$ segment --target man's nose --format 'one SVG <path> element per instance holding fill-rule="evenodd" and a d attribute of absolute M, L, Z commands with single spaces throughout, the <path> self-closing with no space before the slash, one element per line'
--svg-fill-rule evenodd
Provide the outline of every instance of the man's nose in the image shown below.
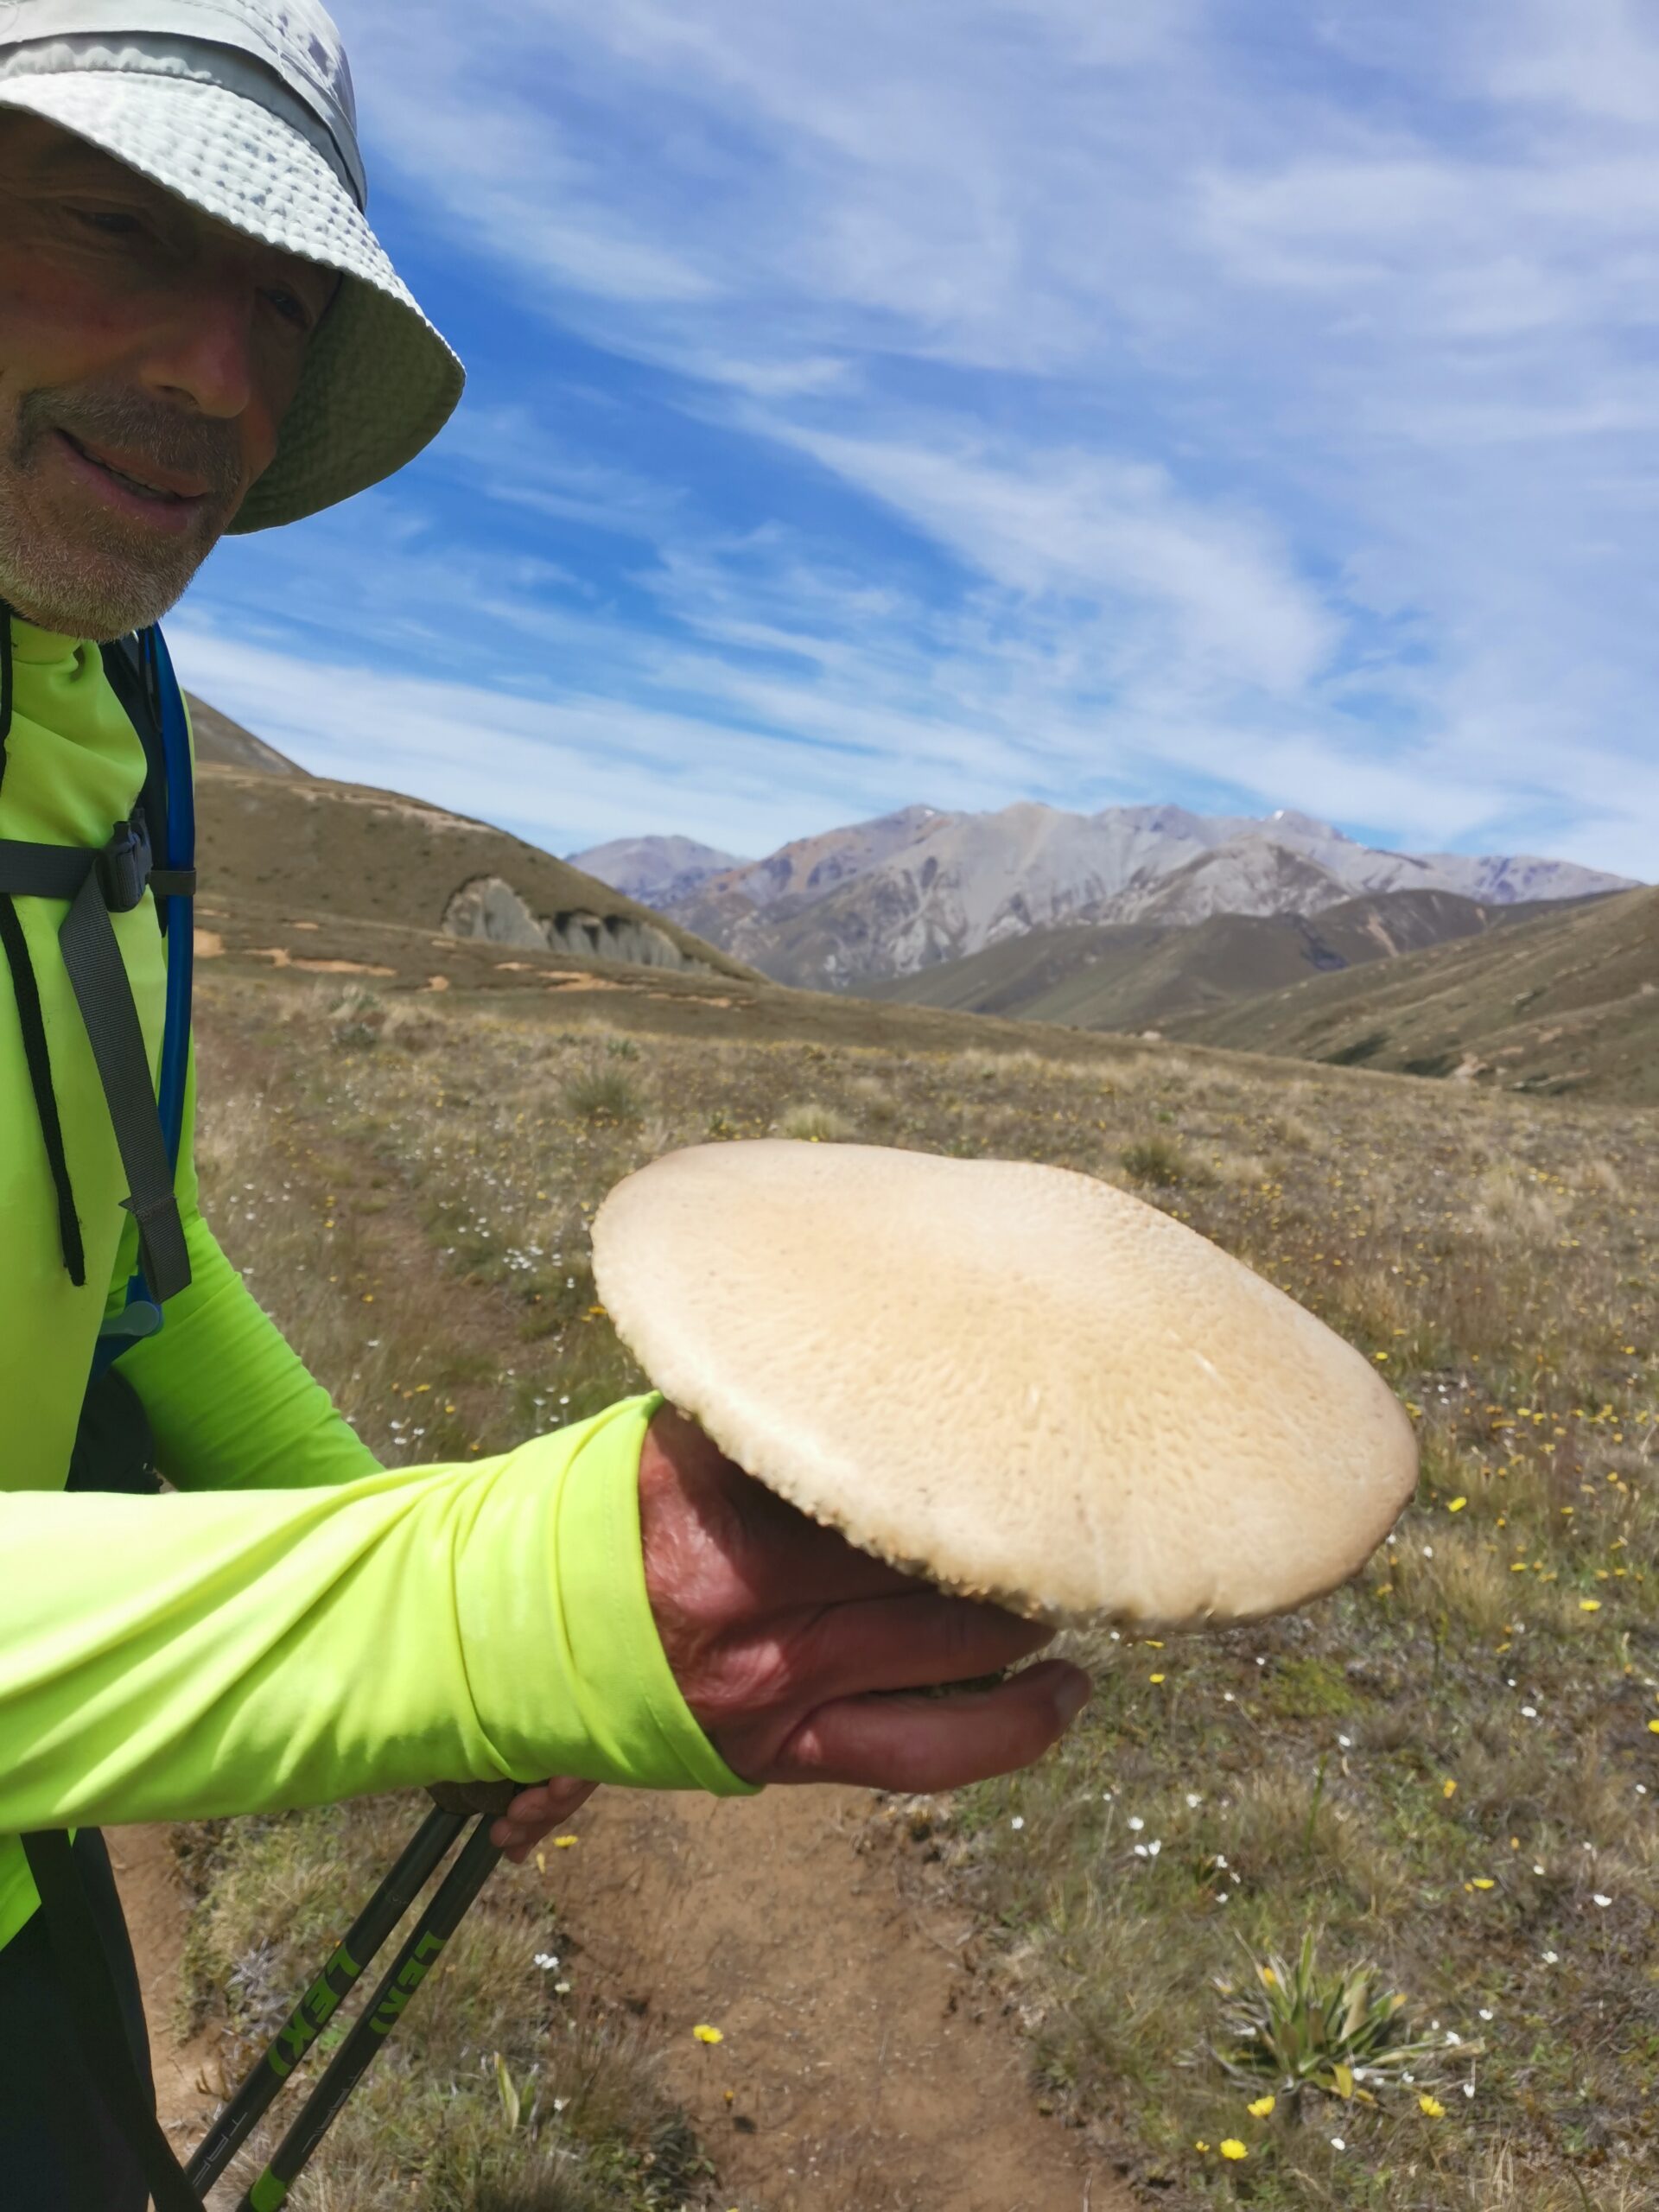
<path fill-rule="evenodd" d="M 213 419 L 235 420 L 246 412 L 256 395 L 255 330 L 256 293 L 251 284 L 220 280 L 181 289 L 169 304 L 171 311 L 149 340 L 141 372 L 147 388 L 156 396 Z"/>

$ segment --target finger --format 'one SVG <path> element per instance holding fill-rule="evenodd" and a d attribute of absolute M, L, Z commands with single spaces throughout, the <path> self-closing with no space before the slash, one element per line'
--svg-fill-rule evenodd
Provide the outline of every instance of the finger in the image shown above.
<path fill-rule="evenodd" d="M 991 1605 L 923 1589 L 881 1599 L 826 1607 L 782 1638 L 785 1691 L 798 1683 L 817 1707 L 844 1698 L 959 1682 L 997 1672 L 1032 1656 L 1052 1640 L 1054 1630 Z"/>
<path fill-rule="evenodd" d="M 845 1700 L 818 1708 L 791 1734 L 766 1770 L 749 1777 L 760 1782 L 839 1782 L 908 1793 L 925 1793 L 957 1788 L 1031 1764 L 1057 1741 L 1086 1700 L 1092 1685 L 1080 1669 L 1058 1660 L 1032 1667 L 995 1689 L 935 1698 L 878 1697 Z"/>
<path fill-rule="evenodd" d="M 492 1827 L 491 1836 L 496 1846 L 521 1860 L 525 1850 L 543 1839 L 555 1827 L 563 1824 L 593 1794 L 597 1785 L 577 1777 L 560 1777 L 519 1791 Z"/>

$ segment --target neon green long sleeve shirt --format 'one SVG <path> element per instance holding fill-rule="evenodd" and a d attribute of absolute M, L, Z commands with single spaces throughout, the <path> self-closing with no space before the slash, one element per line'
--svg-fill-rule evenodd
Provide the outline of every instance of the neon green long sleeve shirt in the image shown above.
<path fill-rule="evenodd" d="M 56 944 L 62 904 L 17 899 L 40 990 L 59 1112 L 87 1259 L 86 1285 L 71 1284 L 10 979 L 0 963 L 0 1945 L 10 1940 L 36 1905 L 16 1836 L 34 1828 L 267 1811 L 439 1780 L 534 1779 L 560 1772 L 642 1786 L 741 1791 L 685 1707 L 661 1650 L 645 1587 L 636 1500 L 639 1452 L 655 1399 L 639 1399 L 497 1459 L 456 1467 L 383 1471 L 265 1317 L 200 1218 L 188 1141 L 178 1182 L 194 1280 L 167 1308 L 165 1327 L 122 1361 L 155 1428 L 161 1466 L 180 1494 L 149 1500 L 61 1494 L 97 1333 L 136 1264 L 136 1230 L 103 1094 Z M 92 647 L 14 623 L 14 715 L 0 794 L 0 837 L 99 846 L 137 802 L 143 753 Z M 163 1029 L 164 946 L 149 898 L 114 924 L 154 1064 Z"/>

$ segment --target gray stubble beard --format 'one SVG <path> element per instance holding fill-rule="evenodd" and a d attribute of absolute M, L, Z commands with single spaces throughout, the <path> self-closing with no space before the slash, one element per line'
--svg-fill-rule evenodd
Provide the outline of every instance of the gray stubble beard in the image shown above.
<path fill-rule="evenodd" d="M 73 531 L 54 525 L 50 515 L 31 518 L 28 497 L 35 454 L 53 426 L 49 412 L 55 404 L 62 415 L 61 395 L 35 392 L 24 396 L 10 436 L 0 431 L 0 600 L 41 628 L 77 638 L 105 642 L 157 621 L 176 603 L 222 533 L 216 529 L 205 543 L 194 537 L 141 547 L 118 522 L 89 512 L 79 518 Z M 118 402 L 78 410 L 100 427 L 125 430 Z M 154 416 L 141 417 L 141 428 L 154 433 Z"/>

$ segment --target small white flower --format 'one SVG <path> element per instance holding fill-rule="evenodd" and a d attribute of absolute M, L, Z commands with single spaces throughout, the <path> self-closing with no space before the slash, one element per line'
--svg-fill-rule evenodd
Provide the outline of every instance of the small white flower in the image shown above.
<path fill-rule="evenodd" d="M 1339 1735 L 1337 1738 L 1338 1747 L 1345 1751 L 1352 1748 L 1352 1740 L 1350 1737 L 1344 1735 Z"/>
<path fill-rule="evenodd" d="M 1466 2099 L 1472 2100 L 1476 2093 L 1475 2084 L 1472 2080 L 1462 2084 L 1463 2093 Z"/>
<path fill-rule="evenodd" d="M 566 2107 L 569 2102 L 568 2098 L 559 2097 L 555 2097 L 552 2101 L 553 2108 L 556 2113 L 562 2113 Z"/>
<path fill-rule="evenodd" d="M 1462 2039 L 1459 2034 L 1448 2030 L 1446 2033 L 1446 2043 L 1448 2047 L 1454 2047 L 1459 2045 Z"/>
<path fill-rule="evenodd" d="M 1600 1893 L 1593 1893 L 1592 1901 L 1599 1908 L 1605 1909 L 1611 1906 L 1613 1901 L 1612 1897 Z"/>
<path fill-rule="evenodd" d="M 533 1962 L 537 1967 L 544 1971 L 550 1971 L 557 1968 L 561 1963 L 557 1955 L 543 1953 L 536 1953 Z"/>
<path fill-rule="evenodd" d="M 1131 1831 L 1138 1833 L 1143 1830 L 1145 1826 L 1144 1820 L 1139 1816 L 1130 1816 L 1127 1824 Z"/>
<path fill-rule="evenodd" d="M 1185 1802 L 1189 1809 L 1197 1809 L 1203 1802 L 1202 1796 L 1198 1793 L 1186 1793 Z"/>
<path fill-rule="evenodd" d="M 1016 1831 L 1022 1830 L 1025 1826 L 1025 1821 L 1023 1816 L 1016 1815 L 1012 1817 L 1010 1824 L 1012 1828 Z"/>
<path fill-rule="evenodd" d="M 1338 2136 L 1332 2136 L 1330 2139 L 1331 2146 L 1338 2152 L 1344 2152 L 1346 2146 L 1344 2139 Z"/>
<path fill-rule="evenodd" d="M 1553 1965 L 1559 1962 L 1559 1955 L 1553 1950 L 1546 1950 L 1541 1955 L 1542 1962 L 1548 1965 Z"/>
<path fill-rule="evenodd" d="M 1224 1701 L 1230 1703 L 1236 1702 L 1235 1694 L 1230 1693 L 1224 1693 Z"/>
<path fill-rule="evenodd" d="M 1229 1861 L 1224 1854 L 1216 1854 L 1212 1862 L 1217 1869 L 1227 1870 L 1229 1866 Z"/>
<path fill-rule="evenodd" d="M 569 1993 L 572 1985 L 567 1980 L 560 1980 L 554 1985 L 555 1993 L 562 1995 Z"/>
<path fill-rule="evenodd" d="M 1537 1715 L 1536 1708 L 1530 1705 L 1525 1705 L 1521 1709 L 1522 1716 L 1530 1719 L 1535 1719 Z"/>
<path fill-rule="evenodd" d="M 1147 1847 L 1143 1844 L 1137 1843 L 1134 1847 L 1134 1854 L 1143 1859 L 1148 1858 Z"/>
<path fill-rule="evenodd" d="M 1535 1876 L 1543 1877 L 1546 1873 L 1546 1869 L 1542 1864 L 1535 1863 L 1532 1871 Z"/>
<path fill-rule="evenodd" d="M 1425 1545 L 1422 1548 L 1422 1555 L 1427 1559 L 1431 1559 L 1434 1556 L 1433 1547 Z"/>
<path fill-rule="evenodd" d="M 1149 1856 L 1154 1858 L 1159 1855 L 1161 1850 L 1161 1840 L 1155 1840 L 1147 1844 L 1147 1850 Z M 1599 1898 L 1598 1902 L 1604 1902 Z"/>
<path fill-rule="evenodd" d="M 1484 2021 L 1491 2021 L 1495 2016 L 1492 2011 L 1487 2008 L 1480 2008 L 1478 2017 Z"/>

